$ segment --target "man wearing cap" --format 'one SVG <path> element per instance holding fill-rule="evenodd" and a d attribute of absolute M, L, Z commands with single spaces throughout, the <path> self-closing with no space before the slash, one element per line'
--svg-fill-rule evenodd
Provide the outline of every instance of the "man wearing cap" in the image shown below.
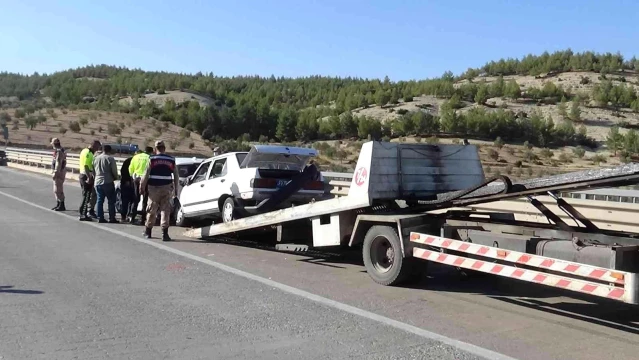
<path fill-rule="evenodd" d="M 66 155 L 65 151 L 61 146 L 60 140 L 57 138 L 52 138 L 51 143 L 54 150 L 52 164 L 53 173 L 52 177 L 54 185 L 54 193 L 57 201 L 57 205 L 51 209 L 57 211 L 66 211 L 65 204 L 65 197 L 63 187 L 66 174 Z"/>
<path fill-rule="evenodd" d="M 148 193 L 149 199 L 144 236 L 151 239 L 151 232 L 156 219 L 158 209 L 161 213 L 161 226 L 163 234 L 162 241 L 171 241 L 168 232 L 171 207 L 170 202 L 171 199 L 177 197 L 177 191 L 179 183 L 179 173 L 174 158 L 164 153 L 166 149 L 164 142 L 160 140 L 155 142 L 155 154 L 150 157 L 148 166 L 140 184 L 140 193 Z"/>
<path fill-rule="evenodd" d="M 141 179 L 146 172 L 149 163 L 149 159 L 153 152 L 153 148 L 147 146 L 144 151 L 138 150 L 131 160 L 128 170 L 133 180 L 134 196 L 133 200 L 130 204 L 129 215 L 130 217 L 129 222 L 134 225 L 140 198 L 142 196 L 143 204 L 143 213 L 147 212 L 146 211 L 148 200 L 148 194 L 140 192 L 140 187 Z"/>

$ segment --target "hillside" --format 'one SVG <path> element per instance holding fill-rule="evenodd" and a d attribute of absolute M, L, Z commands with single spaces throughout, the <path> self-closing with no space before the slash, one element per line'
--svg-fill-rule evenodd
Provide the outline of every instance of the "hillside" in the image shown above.
<path fill-rule="evenodd" d="M 249 142 L 301 143 L 326 148 L 318 142 L 344 140 L 341 147 L 334 146 L 323 160 L 327 168 L 349 168 L 358 142 L 369 138 L 399 141 L 455 141 L 466 138 L 481 144 L 484 161 L 491 171 L 521 172 L 521 177 L 537 170 L 549 172 L 600 165 L 604 159 L 609 163 L 628 161 L 639 154 L 639 137 L 632 129 L 639 126 L 639 62 L 636 58 L 626 59 L 617 54 L 577 53 L 568 50 L 490 62 L 458 76 L 448 72 L 436 79 L 394 82 L 387 79 L 336 78 L 317 76 L 303 78 L 249 77 L 219 77 L 212 74 L 181 74 L 143 71 L 103 65 L 74 69 L 51 74 L 24 75 L 0 73 L 0 103 L 13 127 L 12 138 L 22 136 L 25 143 L 41 141 L 34 133 L 44 131 L 60 122 L 65 127 L 84 113 L 102 114 L 86 123 L 88 134 L 67 132 L 65 140 L 72 143 L 113 122 L 124 122 L 123 134 L 120 141 L 146 142 L 154 133 L 135 134 L 135 128 L 127 126 L 128 119 L 142 125 L 138 131 L 164 126 L 175 134 L 170 138 L 179 141 L 182 127 L 192 132 L 193 150 L 183 141 L 175 148 L 181 151 L 208 150 L 211 145 L 220 145 L 226 150 L 245 148 Z M 46 114 L 47 108 L 55 108 L 59 116 L 27 131 L 29 116 L 18 117 L 15 113 Z M 498 142 L 511 145 L 505 147 L 489 145 Z"/>
<path fill-rule="evenodd" d="M 208 156 L 212 154 L 210 147 L 199 135 L 166 122 L 162 122 L 152 119 L 143 119 L 135 115 L 99 111 L 51 109 L 44 109 L 20 118 L 20 111 L 8 112 L 13 120 L 8 124 L 11 146 L 34 148 L 42 148 L 49 147 L 49 142 L 52 137 L 56 137 L 60 139 L 64 147 L 72 151 L 77 151 L 87 146 L 93 139 L 97 139 L 104 143 L 136 144 L 141 147 L 152 144 L 157 139 L 162 139 L 167 142 L 170 152 L 177 154 L 188 154 Z"/>
<path fill-rule="evenodd" d="M 610 82 L 613 88 L 624 87 L 635 92 L 639 91 L 639 74 L 633 70 L 616 76 L 609 76 L 609 80 L 604 80 L 600 74 L 592 72 L 577 72 L 557 73 L 543 78 L 531 76 L 510 75 L 502 78 L 505 83 L 513 81 L 519 85 L 522 97 L 516 99 L 505 97 L 486 97 L 486 105 L 482 105 L 468 101 L 460 101 L 459 113 L 465 113 L 472 109 L 480 108 L 489 111 L 497 109 L 509 110 L 516 114 L 523 114 L 530 115 L 536 113 L 540 114 L 544 119 L 550 117 L 557 123 L 565 119 L 570 120 L 575 127 L 584 126 L 587 131 L 587 135 L 603 145 L 612 126 L 618 126 L 622 134 L 631 128 L 639 128 L 639 112 L 629 107 L 621 107 L 617 109 L 611 106 L 600 106 L 593 95 L 594 90 Z M 426 111 L 434 115 L 440 115 L 440 109 L 449 99 L 433 96 L 423 95 L 414 97 L 409 103 L 401 100 L 396 104 L 381 106 L 369 106 L 365 108 L 358 108 L 352 111 L 353 116 L 365 116 L 374 118 L 384 123 L 400 120 L 404 112 Z M 566 100 L 564 113 L 569 116 L 562 115 L 561 106 L 561 101 L 554 103 L 539 104 L 533 99 L 525 98 L 527 89 L 541 89 L 548 84 L 552 84 L 565 89 L 567 93 L 581 96 L 578 106 L 580 110 L 580 120 L 572 121 L 568 113 L 576 99 Z M 499 81 L 499 77 L 484 76 L 475 78 L 472 83 L 465 79 L 458 81 L 453 84 L 456 89 L 461 89 L 465 86 L 483 84 L 489 87 Z"/>

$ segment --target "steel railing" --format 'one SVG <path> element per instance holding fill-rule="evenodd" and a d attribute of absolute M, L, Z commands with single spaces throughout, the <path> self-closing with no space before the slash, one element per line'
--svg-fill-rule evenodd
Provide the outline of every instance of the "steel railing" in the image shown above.
<path fill-rule="evenodd" d="M 601 228 L 615 230 L 639 232 L 639 222 L 634 215 L 639 211 L 639 204 L 633 203 L 577 199 L 573 198 L 568 201 Z M 548 222 L 545 218 L 539 214 L 538 210 L 531 205 L 524 199 L 514 199 L 470 206 L 469 208 L 484 211 L 512 212 L 517 219 L 532 221 Z M 31 167 L 44 169 L 51 169 L 53 151 L 46 151 L 11 148 L 6 148 L 7 160 L 11 163 Z M 336 196 L 344 196 L 348 194 L 353 173 L 321 172 L 326 181 L 326 192 Z M 68 153 L 67 158 L 68 172 L 79 173 L 79 154 Z M 554 206 L 554 201 L 548 197 L 537 197 L 567 222 L 571 221 L 563 212 Z M 121 157 L 115 157 L 119 169 L 125 158 Z M 611 189 L 613 193 L 620 190 Z M 562 194 L 567 197 L 570 193 Z M 587 191 L 574 193 L 587 193 Z M 603 189 L 596 190 L 600 193 Z"/>
<path fill-rule="evenodd" d="M 7 160 L 12 163 L 45 169 L 50 169 L 52 165 L 53 150 L 48 151 L 14 148 L 8 147 L 6 151 Z M 327 183 L 327 192 L 337 196 L 343 196 L 348 194 L 348 190 L 352 176 L 352 173 L 322 172 L 322 175 L 325 179 Z M 71 153 L 67 153 L 67 170 L 73 174 L 79 173 L 80 169 L 79 162 L 79 154 Z M 126 158 L 120 157 L 115 158 L 119 170 Z"/>

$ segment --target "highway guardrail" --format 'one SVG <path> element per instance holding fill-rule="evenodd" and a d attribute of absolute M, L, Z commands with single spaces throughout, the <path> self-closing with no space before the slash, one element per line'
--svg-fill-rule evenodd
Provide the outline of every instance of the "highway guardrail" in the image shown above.
<path fill-rule="evenodd" d="M 595 224 L 603 229 L 639 232 L 639 222 L 635 216 L 639 211 L 639 204 L 633 201 L 627 202 L 588 200 L 583 197 L 575 198 L 579 195 L 587 194 L 589 191 L 569 193 L 561 193 L 562 196 L 572 198 L 568 201 L 587 217 L 591 219 Z M 475 205 L 464 209 L 473 209 L 482 211 L 512 212 L 518 220 L 541 222 L 547 222 L 546 218 L 541 215 L 538 210 L 528 203 L 526 199 L 516 199 Z M 44 171 L 51 169 L 53 151 L 45 151 L 25 149 L 7 148 L 6 152 L 7 160 L 12 164 L 16 164 L 25 167 L 38 168 Z M 327 183 L 327 192 L 334 196 L 347 196 L 353 173 L 321 172 Z M 72 173 L 71 178 L 76 178 L 75 174 L 79 173 L 79 154 L 67 153 L 67 170 Z M 570 223 L 571 219 L 558 208 L 550 197 L 542 196 L 537 198 L 567 222 Z M 116 161 L 119 169 L 126 158 L 116 157 Z M 639 199 L 639 191 L 633 190 L 624 190 L 630 195 L 635 194 Z M 609 189 L 617 196 L 620 190 L 616 189 Z M 597 194 L 601 194 L 604 189 L 599 189 Z"/>

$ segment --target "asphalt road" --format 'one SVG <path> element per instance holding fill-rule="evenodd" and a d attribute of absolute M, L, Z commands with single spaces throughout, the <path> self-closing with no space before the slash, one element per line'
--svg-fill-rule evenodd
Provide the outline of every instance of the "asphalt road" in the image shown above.
<path fill-rule="evenodd" d="M 367 277 L 357 253 L 292 255 L 268 250 L 251 241 L 198 241 L 180 236 L 184 229 L 172 228 L 173 243 L 139 241 L 142 228 L 128 225 L 87 224 L 78 222 L 72 210 L 67 218 L 34 205 L 52 207 L 51 183 L 46 177 L 0 168 L 0 351 L 0 358 L 237 358 L 454 358 L 497 357 L 492 351 L 520 359 L 635 359 L 639 350 L 639 312 L 636 307 L 493 277 L 465 279 L 451 269 L 432 267 L 426 280 L 407 289 L 378 286 Z M 79 188 L 70 181 L 67 187 L 67 208 L 76 208 L 79 203 Z"/>

